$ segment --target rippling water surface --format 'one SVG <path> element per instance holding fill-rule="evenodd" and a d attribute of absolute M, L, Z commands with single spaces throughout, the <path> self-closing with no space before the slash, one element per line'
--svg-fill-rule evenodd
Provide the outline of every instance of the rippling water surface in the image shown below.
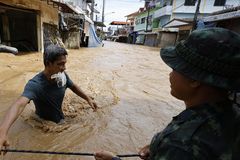
<path fill-rule="evenodd" d="M 171 97 L 170 92 L 168 77 L 170 70 L 161 60 L 159 56 L 159 48 L 124 44 L 112 42 L 106 42 L 103 48 L 82 48 L 79 50 L 69 50 L 69 53 L 66 71 L 72 80 L 77 84 L 88 94 L 94 97 L 100 108 L 97 112 L 93 112 L 87 104 L 81 99 L 68 90 L 64 100 L 63 109 L 66 116 L 66 123 L 61 125 L 56 124 L 38 119 L 34 114 L 34 105 L 31 103 L 27 105 L 23 113 L 14 124 L 9 133 L 11 148 L 23 149 L 42 150 L 72 152 L 94 152 L 102 149 L 111 151 L 118 154 L 137 153 L 138 149 L 149 142 L 154 134 L 164 128 L 175 114 L 179 113 L 183 108 L 183 103 Z M 43 69 L 42 54 L 38 53 L 25 54 L 20 56 L 15 56 L 10 54 L 0 53 L 0 118 L 2 118 L 7 109 L 18 96 L 22 93 L 25 83 Z M 4 158 L 8 160 L 20 159 L 18 160 L 61 159 L 73 160 L 78 159 L 94 159 L 90 157 L 67 156 L 51 155 L 37 155 L 29 154 L 9 153 Z M 129 158 L 132 160 L 136 158 Z"/>

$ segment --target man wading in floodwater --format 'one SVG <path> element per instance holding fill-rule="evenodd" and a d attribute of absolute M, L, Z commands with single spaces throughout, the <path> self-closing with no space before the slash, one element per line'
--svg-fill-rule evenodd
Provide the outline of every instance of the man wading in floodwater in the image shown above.
<path fill-rule="evenodd" d="M 27 104 L 32 100 L 33 100 L 36 109 L 36 113 L 40 118 L 58 123 L 64 121 L 64 115 L 62 109 L 62 104 L 66 89 L 69 88 L 76 94 L 87 101 L 91 108 L 95 111 L 98 107 L 91 97 L 87 96 L 76 84 L 74 84 L 65 72 L 65 65 L 67 61 L 66 57 L 68 54 L 66 50 L 56 45 L 50 45 L 45 49 L 44 54 L 44 70 L 28 81 L 22 94 L 20 98 L 18 98 L 14 104 L 10 107 L 0 125 L 0 147 L 6 146 L 8 145 L 7 138 L 8 131 L 12 124 L 18 117 L 22 112 Z"/>
<path fill-rule="evenodd" d="M 185 103 L 186 109 L 178 115 L 172 118 L 173 119 L 165 129 L 154 136 L 150 144 L 140 150 L 139 154 L 142 159 L 149 160 L 240 160 L 240 110 L 235 99 L 229 98 L 229 93 L 235 93 L 240 91 L 240 35 L 227 29 L 217 28 L 206 29 L 194 31 L 186 40 L 181 42 L 175 47 L 170 47 L 162 49 L 160 54 L 164 62 L 173 69 L 170 75 L 171 95 Z M 120 158 L 111 153 L 106 151 L 102 151 L 95 154 L 96 160 L 119 160 Z"/>

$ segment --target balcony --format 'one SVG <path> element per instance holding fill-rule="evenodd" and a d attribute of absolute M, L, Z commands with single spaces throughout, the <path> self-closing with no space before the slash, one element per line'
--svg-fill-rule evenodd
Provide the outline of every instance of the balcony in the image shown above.
<path fill-rule="evenodd" d="M 165 6 L 161 8 L 156 11 L 155 12 L 153 16 L 154 20 L 156 18 L 159 18 L 163 16 L 170 15 L 171 15 L 172 11 L 172 9 L 173 7 L 169 5 Z"/>

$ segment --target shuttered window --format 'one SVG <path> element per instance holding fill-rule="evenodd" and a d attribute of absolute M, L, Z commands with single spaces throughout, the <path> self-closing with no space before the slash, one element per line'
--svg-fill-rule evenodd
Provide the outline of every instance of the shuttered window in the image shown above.
<path fill-rule="evenodd" d="M 187 6 L 195 6 L 196 0 L 185 0 L 185 1 L 184 5 Z"/>
<path fill-rule="evenodd" d="M 215 0 L 214 6 L 224 6 L 226 2 L 226 0 Z"/>

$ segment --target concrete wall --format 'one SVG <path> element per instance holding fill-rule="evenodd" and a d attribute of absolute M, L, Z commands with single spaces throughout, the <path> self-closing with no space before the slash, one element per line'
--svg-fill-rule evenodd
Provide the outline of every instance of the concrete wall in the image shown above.
<path fill-rule="evenodd" d="M 74 3 L 72 4 L 80 7 L 84 10 L 88 9 L 87 8 L 87 5 L 86 0 L 64 0 L 64 2 L 67 2 Z"/>
<path fill-rule="evenodd" d="M 168 21 L 169 23 L 170 17 L 171 16 L 166 15 L 168 16 L 165 16 L 161 17 L 159 24 L 159 28 L 163 28 L 161 27 L 166 24 Z"/>
<path fill-rule="evenodd" d="M 26 9 L 30 9 L 34 10 L 39 11 L 42 23 L 48 23 L 58 25 L 58 10 L 51 5 L 48 5 L 46 1 L 34 0 L 0 0 L 0 3 L 4 3 L 4 4 L 12 6 L 18 8 Z"/>
<path fill-rule="evenodd" d="M 48 5 L 46 1 L 34 0 L 0 0 L 0 3 L 11 6 L 15 8 L 25 9 L 29 9 L 37 12 L 37 24 L 36 29 L 37 27 L 38 43 L 38 50 L 43 52 L 44 47 L 43 28 L 43 23 L 47 23 L 53 25 L 57 25 L 58 27 L 58 9 L 53 7 L 53 5 Z"/>
<path fill-rule="evenodd" d="M 69 32 L 69 34 L 65 42 L 64 43 L 66 47 L 66 48 L 73 49 L 79 49 L 80 47 L 80 41 L 81 37 L 80 36 L 80 32 Z"/>
<path fill-rule="evenodd" d="M 166 6 L 159 9 L 154 13 L 154 18 L 158 19 L 159 21 L 159 29 L 171 19 L 177 18 L 181 19 L 182 18 L 193 18 L 196 9 L 197 3 L 195 3 L 195 6 L 184 6 L 185 0 L 173 0 L 173 2 L 172 6 Z M 214 6 L 214 4 L 215 0 L 203 0 L 201 1 L 200 10 L 201 16 L 205 16 L 210 13 L 224 9 L 227 7 L 234 6 L 236 6 L 240 4 L 240 1 L 236 0 L 226 0 L 226 5 L 224 6 Z M 171 17 L 168 16 L 171 15 Z M 164 1 L 166 0 L 161 0 Z"/>
<path fill-rule="evenodd" d="M 155 11 L 154 16 L 154 18 L 158 18 L 164 16 L 173 14 L 172 13 L 173 7 L 171 6 L 165 6 L 161 8 L 159 8 L 159 9 Z"/>
<path fill-rule="evenodd" d="M 235 6 L 239 5 L 239 1 L 237 0 L 226 0 L 226 5 L 224 6 L 214 6 L 214 4 L 215 0 L 202 0 L 200 6 L 200 13 L 211 13 L 216 11 L 223 10 L 225 7 L 230 6 Z M 184 6 L 184 4 L 185 0 L 174 0 L 173 5 L 173 13 L 195 13 L 196 8 L 197 4 L 196 2 L 195 5 L 196 6 Z"/>
<path fill-rule="evenodd" d="M 146 29 L 146 20 L 148 13 L 147 11 L 139 15 L 135 18 L 135 24 L 134 31 L 145 31 Z M 153 13 L 155 12 L 151 11 L 149 12 L 149 16 L 153 15 Z M 143 23 L 141 23 L 141 20 L 143 18 L 145 18 L 145 22 Z M 140 21 L 140 23 L 137 24 L 136 21 Z"/>
<path fill-rule="evenodd" d="M 134 31 L 145 31 L 146 29 L 146 22 L 148 14 L 148 11 L 146 11 L 136 16 L 135 20 L 135 24 Z M 149 16 L 152 16 L 152 22 L 153 20 L 154 14 L 157 9 L 156 7 L 155 9 L 151 9 L 149 12 Z M 141 19 L 144 18 L 145 18 L 145 22 L 143 23 L 141 23 Z M 151 30 L 152 28 L 152 24 L 151 27 L 148 27 L 148 30 Z M 136 24 L 136 20 L 137 22 L 139 19 L 140 23 L 138 24 Z"/>

